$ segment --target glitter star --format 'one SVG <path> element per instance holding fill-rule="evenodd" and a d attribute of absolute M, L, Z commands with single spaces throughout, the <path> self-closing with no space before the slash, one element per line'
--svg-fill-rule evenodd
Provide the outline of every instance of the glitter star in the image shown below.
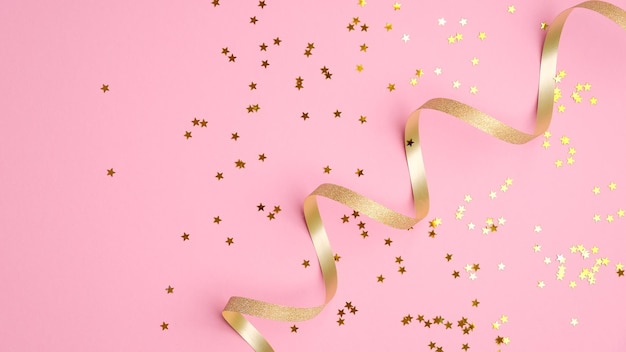
<path fill-rule="evenodd" d="M 219 172 L 218 171 L 215 177 L 219 180 L 223 179 L 224 178 L 223 173 Z"/>
<path fill-rule="evenodd" d="M 595 194 L 593 195 L 598 195 L 600 192 L 600 188 L 596 186 L 597 187 L 594 187 L 592 191 Z"/>
<path fill-rule="evenodd" d="M 165 289 L 168 295 L 169 294 L 170 294 L 174 292 L 174 288 L 168 285 L 169 286 Z"/>
<path fill-rule="evenodd" d="M 180 236 L 183 240 L 184 241 L 190 240 L 189 239 L 189 237 L 190 235 L 186 233 L 182 233 L 184 234 Z"/>
<path fill-rule="evenodd" d="M 270 65 L 269 64 L 268 60 L 262 60 L 261 66 L 265 68 L 266 68 Z"/>
<path fill-rule="evenodd" d="M 274 45 L 278 45 L 279 46 L 282 41 L 278 36 L 277 38 L 275 38 L 273 39 L 273 43 Z"/>
<path fill-rule="evenodd" d="M 478 37 L 479 39 L 483 40 L 487 39 L 485 38 L 487 37 L 485 32 L 479 32 Z"/>
<path fill-rule="evenodd" d="M 442 74 L 442 69 L 438 67 L 434 70 L 434 73 L 438 76 Z"/>
<path fill-rule="evenodd" d="M 114 177 L 112 176 L 116 173 L 112 167 L 111 169 L 107 169 L 107 176 Z"/>
<path fill-rule="evenodd" d="M 267 157 L 266 157 L 264 153 L 258 155 L 258 160 L 262 161 L 264 162 Z"/>
<path fill-rule="evenodd" d="M 377 278 L 377 282 L 382 282 L 380 283 L 384 282 L 384 278 L 385 279 L 383 275 L 379 275 Z"/>
<path fill-rule="evenodd" d="M 461 84 L 458 80 L 456 81 L 454 81 L 453 84 L 453 88 L 457 88 L 456 89 L 460 88 Z"/>
<path fill-rule="evenodd" d="M 384 27 L 387 31 L 389 31 L 393 29 L 393 25 L 390 23 L 386 23 Z"/>
<path fill-rule="evenodd" d="M 330 174 L 331 169 L 332 170 L 328 165 L 324 167 L 324 173 L 329 174 Z"/>
<path fill-rule="evenodd" d="M 238 159 L 235 163 L 237 168 L 241 168 L 239 169 L 245 168 L 245 162 L 244 162 L 240 159 Z"/>
<path fill-rule="evenodd" d="M 479 64 L 479 59 L 475 57 L 474 57 L 469 61 L 471 61 L 473 66 L 474 66 Z"/>
<path fill-rule="evenodd" d="M 218 224 L 223 220 L 219 217 L 221 216 L 216 216 L 213 221 L 214 223 Z"/>
<path fill-rule="evenodd" d="M 367 117 L 362 115 L 361 115 L 359 119 L 360 123 L 363 124 L 367 122 Z"/>
<path fill-rule="evenodd" d="M 394 89 L 395 91 L 395 84 L 389 83 L 387 87 L 387 88 L 391 93 Z"/>
<path fill-rule="evenodd" d="M 367 51 L 368 47 L 365 43 L 361 45 L 360 46 L 360 51 L 365 52 Z"/>
<path fill-rule="evenodd" d="M 227 237 L 227 240 L 224 242 L 227 243 L 230 247 L 230 245 L 234 244 L 234 239 L 231 237 Z"/>
<path fill-rule="evenodd" d="M 358 72 L 362 72 L 364 68 L 363 69 L 363 65 L 359 64 L 357 66 L 356 64 L 356 69 Z"/>
<path fill-rule="evenodd" d="M 357 171 L 354 173 L 359 177 L 360 177 L 364 175 L 364 170 L 360 169 L 357 168 Z"/>
<path fill-rule="evenodd" d="M 512 6 L 508 6 L 508 12 L 512 14 L 516 11 L 516 10 L 515 6 L 511 5 Z"/>
<path fill-rule="evenodd" d="M 548 30 L 546 29 L 550 26 L 545 22 L 541 22 L 540 27 L 541 30 Z"/>
<path fill-rule="evenodd" d="M 264 0 L 260 0 L 258 4 L 259 8 L 260 6 L 262 10 L 265 6 L 267 6 Z"/>
<path fill-rule="evenodd" d="M 310 266 L 310 261 L 308 260 L 303 260 L 302 266 L 303 264 L 304 268 L 306 268 Z"/>
<path fill-rule="evenodd" d="M 109 91 L 109 86 L 104 84 L 103 83 L 101 88 L 100 89 L 104 92 L 102 93 L 107 93 L 105 92 Z"/>
<path fill-rule="evenodd" d="M 299 328 L 295 325 L 294 325 L 290 327 L 292 333 L 297 333 L 297 332 Z"/>
<path fill-rule="evenodd" d="M 393 7 L 394 11 L 400 10 L 401 8 L 401 4 L 397 2 L 393 4 Z"/>
<path fill-rule="evenodd" d="M 161 322 L 163 323 L 159 326 L 163 329 L 161 330 L 168 330 L 168 328 L 169 324 L 165 322 Z"/>
<path fill-rule="evenodd" d="M 184 135 L 185 138 L 187 139 L 192 138 L 192 133 L 190 131 L 186 131 Z"/>
<path fill-rule="evenodd" d="M 303 112 L 301 116 L 301 117 L 305 122 L 309 117 L 310 119 L 308 112 Z"/>
<path fill-rule="evenodd" d="M 467 25 L 468 22 L 467 19 L 463 18 L 462 17 L 459 21 L 460 25 L 463 26 Z"/>

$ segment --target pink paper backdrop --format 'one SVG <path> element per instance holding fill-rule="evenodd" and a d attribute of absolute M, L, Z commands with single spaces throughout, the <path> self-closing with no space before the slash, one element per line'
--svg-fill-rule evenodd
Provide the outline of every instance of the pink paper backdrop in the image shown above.
<path fill-rule="evenodd" d="M 520 129 L 532 131 L 541 47 L 545 32 L 540 26 L 575 1 L 402 1 L 397 11 L 393 1 L 285 1 L 220 0 L 217 7 L 209 1 L 21 1 L 0 5 L 0 289 L 0 351 L 250 351 L 249 346 L 222 320 L 220 312 L 231 294 L 302 306 L 320 304 L 324 287 L 302 217 L 301 202 L 319 183 L 341 184 L 408 215 L 413 211 L 402 137 L 407 114 L 431 97 L 450 97 L 468 103 Z M 616 24 L 586 10 L 576 10 L 566 25 L 559 53 L 559 69 L 567 72 L 560 82 L 562 112 L 556 112 L 550 136 L 521 146 L 508 145 L 440 113 L 424 112 L 421 132 L 432 202 L 428 220 L 442 219 L 431 239 L 427 220 L 410 231 L 392 230 L 364 217 L 340 220 L 352 211 L 323 200 L 320 205 L 333 248 L 339 256 L 339 289 L 335 298 L 317 318 L 297 324 L 251 319 L 278 351 L 427 351 L 431 342 L 445 351 L 460 351 L 464 343 L 473 351 L 626 351 L 623 319 L 626 276 L 619 276 L 620 264 L 626 262 L 625 218 L 624 132 L 626 35 Z M 338 312 L 348 301 L 359 309 L 338 325 Z M 419 314 L 431 322 L 439 315 L 453 327 L 415 321 Z M 594 284 L 578 276 L 597 263 Z M 466 335 L 457 325 L 464 317 L 476 327 Z M 493 218 L 498 231 L 482 234 L 488 218 Z M 276 205 L 281 207 L 274 220 L 267 218 Z M 195 118 L 206 121 L 206 128 L 190 122 Z M 303 89 L 295 89 L 297 76 L 303 79 Z M 406 315 L 415 317 L 408 325 L 401 322 Z M 456 219 L 459 206 L 465 206 L 461 219 Z M 312 42 L 311 56 L 303 55 Z M 465 271 L 476 263 L 480 270 Z M 322 67 L 333 75 L 327 80 Z"/>

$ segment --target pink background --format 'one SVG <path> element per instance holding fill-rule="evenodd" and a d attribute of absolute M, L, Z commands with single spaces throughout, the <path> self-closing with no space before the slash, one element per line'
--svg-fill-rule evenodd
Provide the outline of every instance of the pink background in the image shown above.
<path fill-rule="evenodd" d="M 371 0 L 362 8 L 356 0 L 315 2 L 267 0 L 265 9 L 255 1 L 222 0 L 216 8 L 208 1 L 6 1 L 0 8 L 0 298 L 0 351 L 250 351 L 248 345 L 222 320 L 220 312 L 231 294 L 302 306 L 320 304 L 324 287 L 300 210 L 304 197 L 322 182 L 344 185 L 407 215 L 413 212 L 402 138 L 406 116 L 430 97 L 448 97 L 468 103 L 522 130 L 532 130 L 541 46 L 545 32 L 539 27 L 575 1 L 447 1 L 430 2 L 404 1 L 396 12 L 390 0 Z M 472 351 L 625 351 L 624 323 L 626 276 L 618 277 L 616 263 L 626 263 L 625 218 L 618 218 L 617 211 L 625 208 L 624 139 L 626 35 L 618 26 L 591 12 L 577 9 L 567 22 L 559 54 L 559 68 L 568 74 L 559 84 L 566 112 L 555 114 L 547 150 L 541 138 L 522 146 L 510 146 L 439 113 L 424 112 L 421 132 L 432 202 L 428 220 L 442 218 L 436 238 L 429 238 L 427 220 L 408 232 L 390 229 L 363 217 L 342 225 L 341 217 L 352 210 L 322 200 L 322 212 L 334 251 L 338 253 L 339 289 L 334 300 L 316 319 L 297 323 L 298 333 L 291 333 L 291 323 L 251 319 L 278 351 L 427 351 L 430 340 L 447 351 L 459 351 L 466 342 Z M 453 329 L 400 321 L 407 315 L 441 316 L 455 324 Z M 582 269 L 592 267 L 597 257 L 611 260 L 599 269 L 594 286 L 577 277 Z M 349 300 L 359 309 L 338 326 L 336 312 Z M 480 233 L 487 217 L 507 219 L 494 233 Z M 591 83 L 579 105 L 570 97 L 577 83 Z M 579 245 L 600 248 L 586 260 L 568 248 Z M 554 166 L 556 159 L 566 160 L 570 146 L 576 149 L 574 165 Z M 465 316 L 476 328 L 465 336 L 456 324 Z M 559 253 L 566 257 L 565 279 L 556 280 Z M 471 281 L 463 266 L 480 263 L 477 279 Z M 266 215 L 276 204 L 283 210 L 270 222 Z M 362 239 L 357 221 L 364 221 L 370 237 Z M 424 72 L 415 86 L 408 84 L 418 68 Z M 345 29 L 355 16 L 361 21 L 354 32 Z M 400 255 L 407 272 L 401 275 L 394 258 Z M 220 52 L 225 46 L 237 57 L 234 63 Z M 454 219 L 458 205 L 467 207 L 462 220 Z M 509 318 L 497 331 L 492 326 L 503 314 Z M 191 124 L 194 117 L 208 121 L 206 129 Z M 461 42 L 448 45 L 449 35 L 463 34 Z M 514 179 L 507 192 L 499 191 L 506 178 Z M 303 55 L 308 42 L 315 45 L 310 58 Z M 319 71 L 325 65 L 333 75 L 328 81 Z M 258 113 L 246 113 L 246 106 L 260 104 Z M 295 77 L 303 77 L 303 90 L 295 89 Z M 494 343 L 498 336 L 510 338 L 508 345 Z M 246 162 L 244 170 L 234 167 L 238 158 Z M 561 145 L 562 136 L 570 137 L 570 145 Z"/>

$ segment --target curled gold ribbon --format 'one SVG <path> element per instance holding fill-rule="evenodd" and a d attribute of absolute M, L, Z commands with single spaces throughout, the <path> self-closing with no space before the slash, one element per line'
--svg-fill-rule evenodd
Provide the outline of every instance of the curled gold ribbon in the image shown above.
<path fill-rule="evenodd" d="M 284 306 L 242 297 L 231 297 L 222 312 L 223 317 L 238 334 L 257 352 L 273 352 L 274 350 L 263 336 L 243 315 L 247 315 L 282 321 L 301 321 L 311 319 L 321 312 L 334 296 L 337 288 L 337 272 L 329 240 L 324 227 L 317 203 L 317 197 L 323 197 L 342 204 L 388 226 L 400 229 L 407 229 L 419 222 L 427 215 L 429 207 L 429 198 L 419 134 L 419 117 L 422 110 L 437 110 L 452 116 L 488 134 L 508 143 L 517 144 L 526 143 L 545 132 L 550 124 L 553 111 L 553 96 L 557 63 L 557 52 L 562 31 L 567 18 L 574 9 L 579 8 L 588 9 L 606 17 L 626 30 L 626 11 L 610 3 L 599 1 L 586 1 L 559 13 L 548 28 L 541 57 L 536 120 L 534 132 L 529 134 L 518 130 L 470 106 L 452 99 L 438 98 L 429 100 L 409 115 L 405 128 L 405 140 L 413 140 L 413 145 L 405 145 L 405 150 L 413 193 L 415 216 L 411 217 L 398 213 L 345 187 L 332 184 L 322 184 L 304 199 L 304 215 L 310 236 L 318 258 L 325 286 L 325 299 L 323 304 L 315 307 L 304 308 Z"/>

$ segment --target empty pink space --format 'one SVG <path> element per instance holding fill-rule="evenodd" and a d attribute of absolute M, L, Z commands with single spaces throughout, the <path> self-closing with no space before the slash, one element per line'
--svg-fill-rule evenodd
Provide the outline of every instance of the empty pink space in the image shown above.
<path fill-rule="evenodd" d="M 443 97 L 464 102 L 522 131 L 534 129 L 541 50 L 546 33 L 556 15 L 578 2 L 556 1 L 364 1 L 203 0 L 176 3 L 164 1 L 18 1 L 0 5 L 0 351 L 252 351 L 223 320 L 220 312 L 231 296 L 243 296 L 304 308 L 322 303 L 324 292 L 319 266 L 302 214 L 302 200 L 321 183 L 340 184 L 403 214 L 413 215 L 413 201 L 405 154 L 404 125 L 409 114 L 430 98 Z M 558 51 L 553 121 L 547 133 L 524 145 L 509 145 L 441 112 L 423 111 L 419 130 L 431 199 L 429 216 L 409 231 L 389 228 L 332 201 L 318 201 L 338 267 L 339 287 L 336 296 L 316 318 L 296 323 L 249 318 L 277 351 L 624 351 L 626 347 L 621 312 L 625 311 L 626 275 L 624 140 L 624 93 L 626 32 L 614 23 L 589 10 L 576 9 L 566 22 Z"/>

